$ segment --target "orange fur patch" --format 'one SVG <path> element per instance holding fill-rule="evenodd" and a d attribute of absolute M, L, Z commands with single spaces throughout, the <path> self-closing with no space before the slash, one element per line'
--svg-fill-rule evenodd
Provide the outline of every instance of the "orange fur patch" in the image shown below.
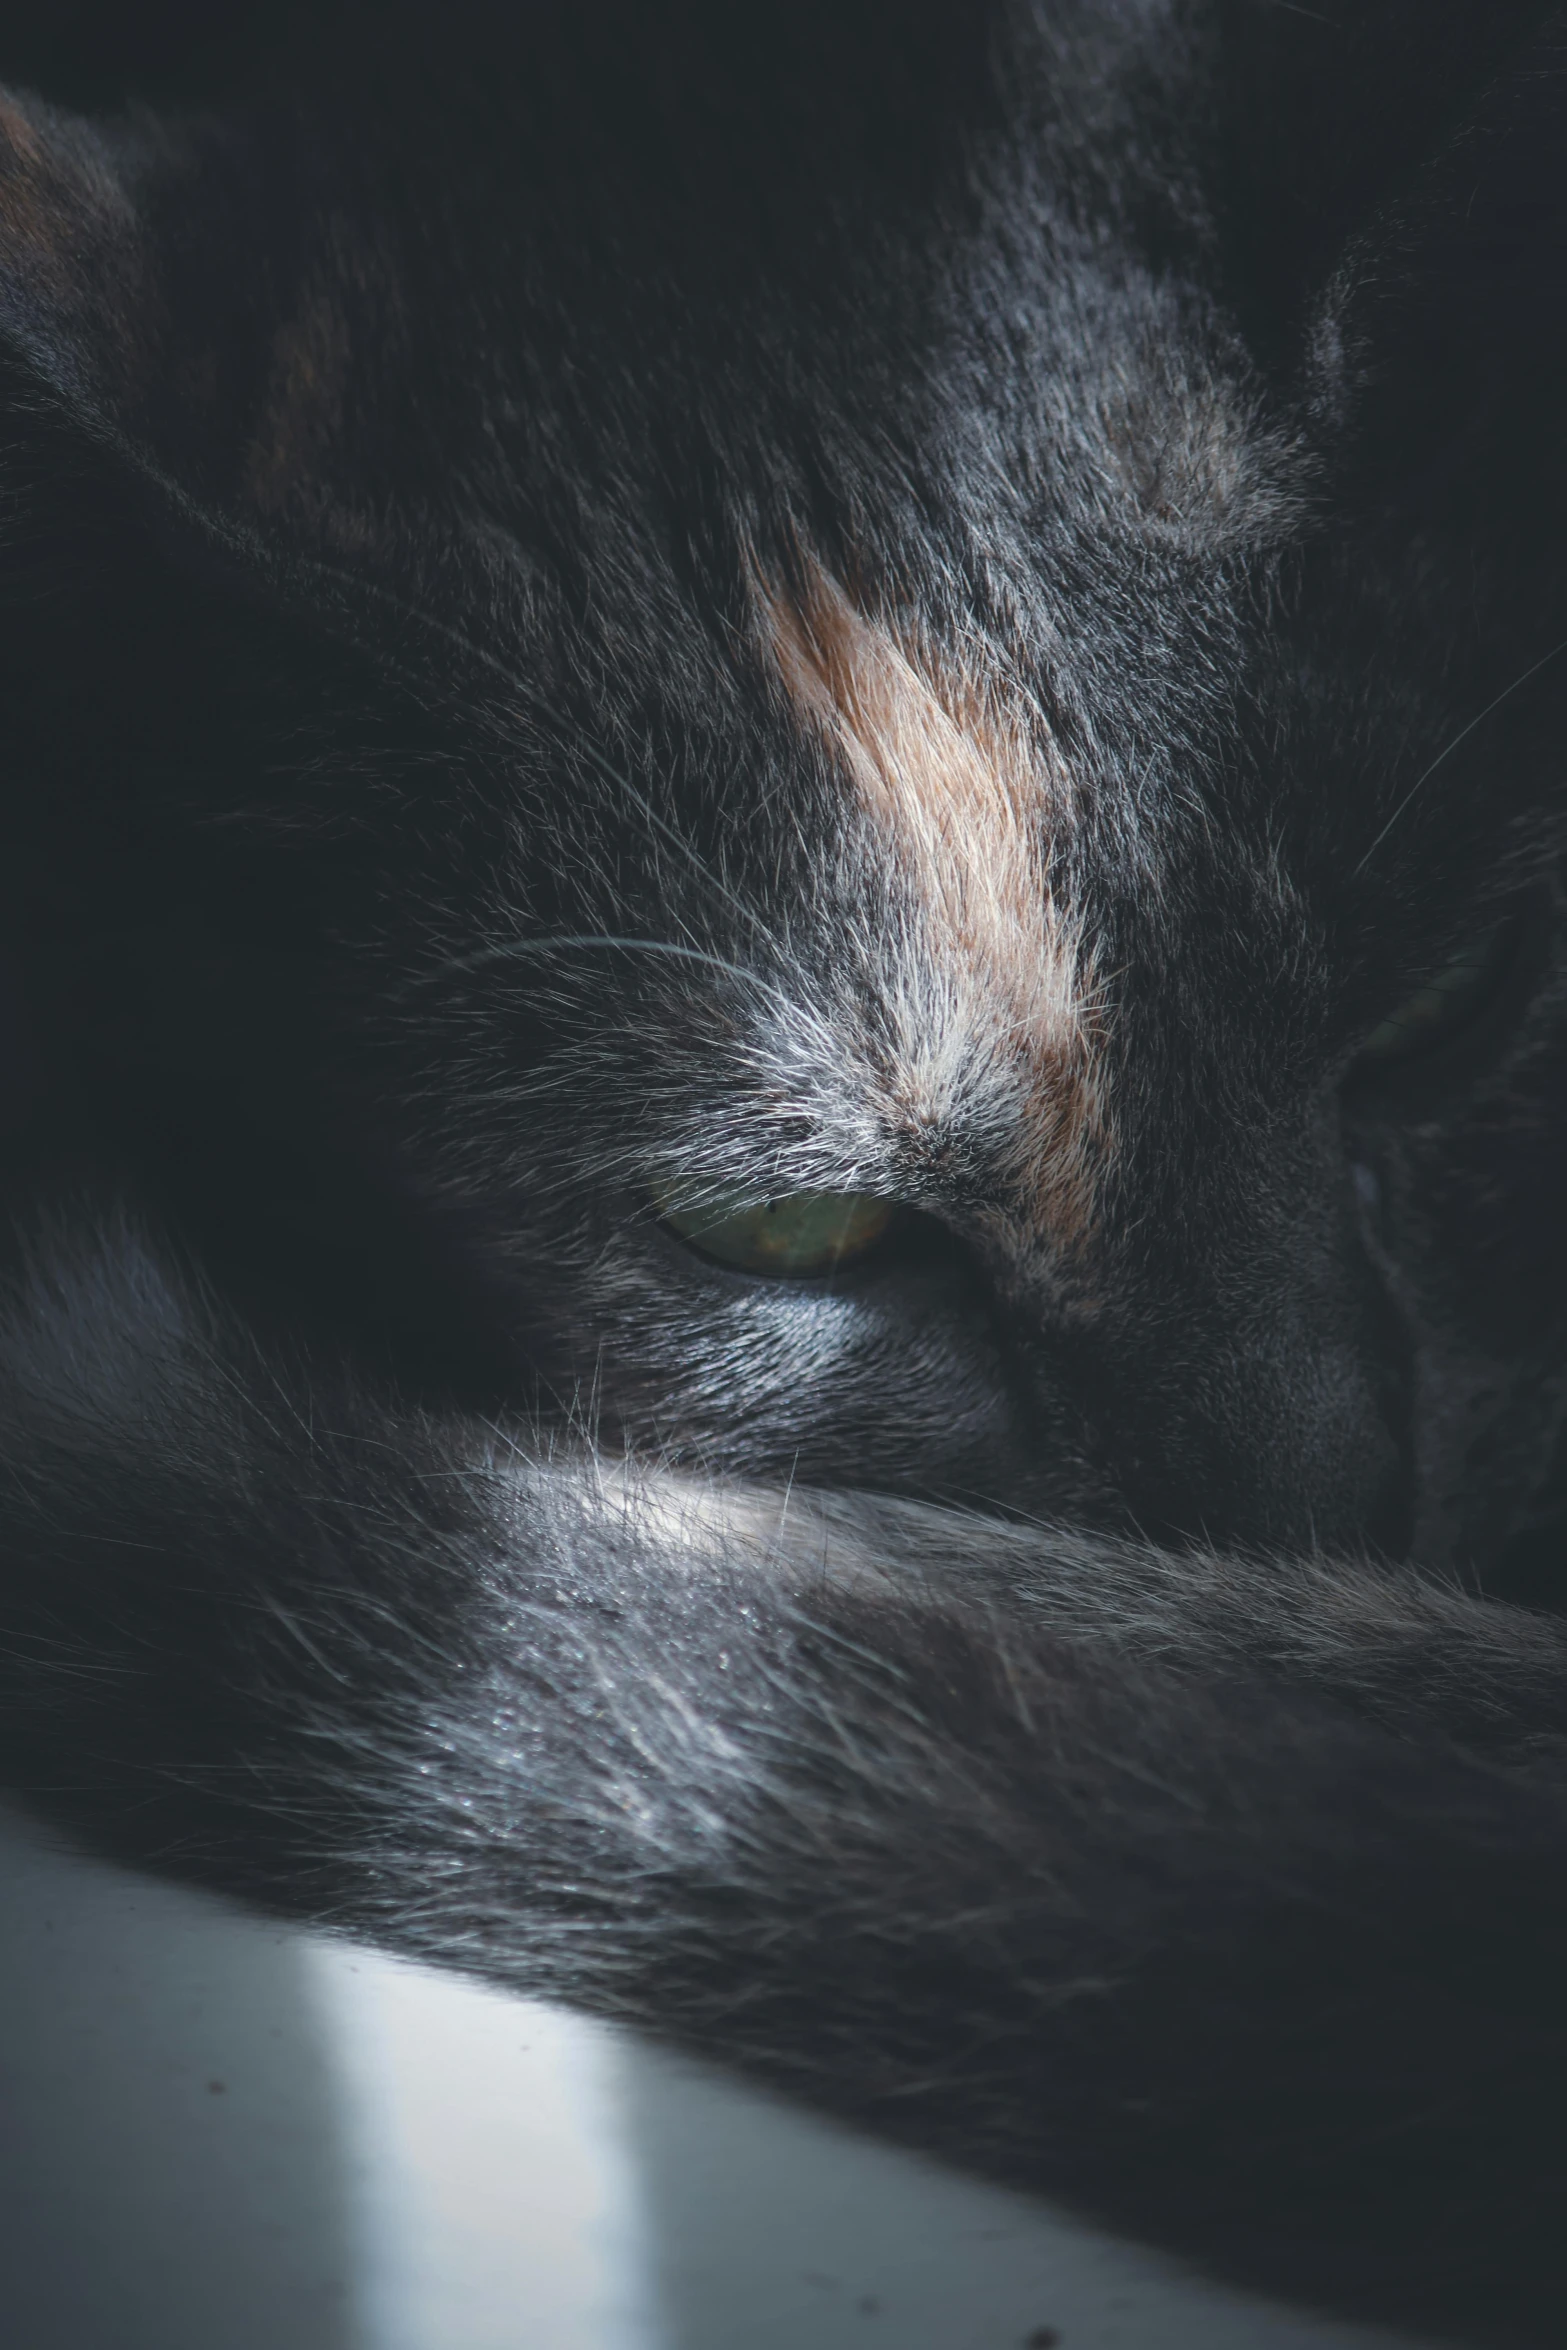
<path fill-rule="evenodd" d="M 973 667 L 945 663 L 864 616 L 835 581 L 814 565 L 799 599 L 761 591 L 767 633 L 787 692 L 800 715 L 831 742 L 869 819 L 916 901 L 959 1033 L 946 1035 L 929 1062 L 913 1049 L 904 1099 L 913 1123 L 937 1124 L 957 1081 L 954 1062 L 967 1049 L 971 1065 L 1011 1063 L 1022 1080 L 1011 1171 L 1019 1180 L 1032 1230 L 1060 1246 L 1082 1241 L 1092 1221 L 1095 1171 L 1107 1143 L 1091 985 L 1078 937 L 1055 905 L 1050 888 L 1050 840 L 1071 818 L 1070 784 L 1042 720 L 1019 692 L 1008 696 Z"/>

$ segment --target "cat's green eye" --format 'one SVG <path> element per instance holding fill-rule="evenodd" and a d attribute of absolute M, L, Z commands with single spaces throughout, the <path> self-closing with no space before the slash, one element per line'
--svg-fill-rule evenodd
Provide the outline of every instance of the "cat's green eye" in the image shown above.
<path fill-rule="evenodd" d="M 895 1210 L 891 1202 L 867 1195 L 808 1191 L 781 1194 L 763 1202 L 715 1187 L 683 1197 L 655 1188 L 655 1198 L 667 1224 L 697 1250 L 719 1262 L 752 1273 L 780 1278 L 826 1274 L 863 1256 L 886 1234 Z"/>
<path fill-rule="evenodd" d="M 1461 952 L 1408 997 L 1367 1035 L 1358 1052 L 1359 1065 L 1385 1066 L 1408 1059 L 1433 1048 L 1461 1029 L 1487 1004 L 1511 962 L 1517 939 L 1517 924 L 1505 921 L 1476 936 Z"/>

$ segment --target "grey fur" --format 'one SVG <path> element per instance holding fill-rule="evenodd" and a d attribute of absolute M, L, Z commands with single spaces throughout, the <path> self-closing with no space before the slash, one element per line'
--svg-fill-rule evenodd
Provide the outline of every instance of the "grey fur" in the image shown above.
<path fill-rule="evenodd" d="M 1123 4 L 884 8 L 558 10 L 438 29 L 399 16 L 370 60 L 352 15 L 258 107 L 228 99 L 87 120 L 24 94 L 0 114 L 6 904 L 7 1303 L 0 1327 L 0 1668 L 8 1775 L 78 1835 L 291 1913 L 649 2025 L 841 2110 L 1276 2287 L 1481 2340 L 1548 2343 L 1560 2322 L 1567 1877 L 1560 1551 L 1567 1506 L 1567 926 L 1560 771 L 1563 20 L 1547 7 L 1379 4 L 1320 39 L 1273 10 Z M 977 677 L 1052 776 L 1038 819 L 1039 941 L 1076 995 L 1103 1113 L 1081 1228 L 1040 1215 L 1026 1137 L 1039 1041 L 964 999 L 927 892 L 856 784 L 850 735 L 802 710 L 765 620 L 824 578 L 924 684 Z M 670 1186 L 870 1191 L 899 1205 L 887 1250 L 837 1279 L 765 1282 L 704 1259 L 659 1213 Z M 1502 925 L 1495 977 L 1442 1051 L 1383 1069 L 1365 1040 L 1473 937 Z M 938 1115 L 911 1111 L 924 1052 L 945 1072 Z"/>

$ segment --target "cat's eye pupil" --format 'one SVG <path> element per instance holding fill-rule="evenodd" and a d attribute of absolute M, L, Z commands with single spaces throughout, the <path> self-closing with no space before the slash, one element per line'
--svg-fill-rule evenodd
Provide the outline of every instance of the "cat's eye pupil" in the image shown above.
<path fill-rule="evenodd" d="M 783 1193 L 762 1201 L 718 1187 L 682 1195 L 655 1186 L 654 1197 L 667 1224 L 701 1254 L 740 1270 L 781 1278 L 827 1273 L 866 1254 L 886 1234 L 894 1214 L 893 1203 L 871 1195 L 809 1191 Z"/>

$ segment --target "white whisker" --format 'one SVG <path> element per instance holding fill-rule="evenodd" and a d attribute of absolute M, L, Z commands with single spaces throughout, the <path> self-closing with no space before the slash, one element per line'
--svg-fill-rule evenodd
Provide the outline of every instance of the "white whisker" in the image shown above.
<path fill-rule="evenodd" d="M 314 557 L 307 568 L 342 582 L 384 604 L 413 626 L 451 642 L 474 662 L 494 673 L 527 704 L 531 717 L 562 751 L 587 757 L 605 779 L 680 856 L 694 874 L 770 945 L 777 944 L 765 920 L 710 866 L 690 840 L 658 813 L 645 794 L 592 743 L 584 738 L 568 742 L 555 720 L 536 709 L 528 683 L 502 660 L 457 627 L 415 607 L 389 588 Z"/>
<path fill-rule="evenodd" d="M 1358 878 L 1389 833 L 1427 781 L 1478 727 L 1512 696 L 1567 649 L 1566 638 L 1520 674 L 1456 734 L 1430 763 L 1396 806 L 1354 870 L 1352 878 Z"/>
<path fill-rule="evenodd" d="M 444 978 L 465 975 L 493 965 L 533 956 L 589 950 L 620 951 L 675 958 L 718 970 L 752 988 L 782 1000 L 777 989 L 754 970 L 706 950 L 676 942 L 606 934 L 588 933 L 517 939 L 485 947 L 468 954 L 451 957 L 405 982 L 390 999 L 395 1002 Z"/>

